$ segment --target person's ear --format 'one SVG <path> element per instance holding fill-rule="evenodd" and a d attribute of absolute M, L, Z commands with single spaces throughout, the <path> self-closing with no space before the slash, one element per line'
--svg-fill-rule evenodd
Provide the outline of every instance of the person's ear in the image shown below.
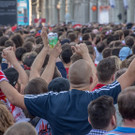
<path fill-rule="evenodd" d="M 115 79 L 115 74 L 113 74 L 111 80 L 114 81 Z"/>
<path fill-rule="evenodd" d="M 89 117 L 88 116 L 88 121 L 91 126 L 91 122 Z"/>
<path fill-rule="evenodd" d="M 114 130 L 115 127 L 116 129 L 117 123 L 116 116 L 114 115 L 112 115 L 111 123 Z"/>
<path fill-rule="evenodd" d="M 93 78 L 91 76 L 90 78 L 90 84 L 94 83 L 93 82 Z"/>

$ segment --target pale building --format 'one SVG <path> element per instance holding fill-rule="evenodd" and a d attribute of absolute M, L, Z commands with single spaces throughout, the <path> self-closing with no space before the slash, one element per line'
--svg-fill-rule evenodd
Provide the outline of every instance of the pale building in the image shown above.
<path fill-rule="evenodd" d="M 108 22 L 116 23 L 135 22 L 135 0 L 32 0 L 34 1 L 33 4 L 32 8 L 33 18 L 37 18 L 41 17 L 42 18 L 46 18 L 46 23 L 48 23 L 52 25 L 64 22 L 69 22 L 85 24 L 92 22 L 105 23 L 110 23 Z M 94 5 L 94 8 L 96 5 L 96 11 L 92 10 Z M 114 6 L 109 4 L 113 4 L 109 1 L 113 1 Z"/>

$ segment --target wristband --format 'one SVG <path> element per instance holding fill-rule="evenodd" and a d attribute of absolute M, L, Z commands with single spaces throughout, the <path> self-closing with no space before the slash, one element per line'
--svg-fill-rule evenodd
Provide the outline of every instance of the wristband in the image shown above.
<path fill-rule="evenodd" d="M 0 71 L 0 82 L 5 81 L 9 82 L 8 81 L 8 79 L 7 78 L 1 70 Z"/>

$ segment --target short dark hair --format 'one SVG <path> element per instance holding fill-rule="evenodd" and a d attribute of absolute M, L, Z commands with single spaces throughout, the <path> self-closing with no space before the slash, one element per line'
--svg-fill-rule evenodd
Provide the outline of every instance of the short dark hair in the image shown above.
<path fill-rule="evenodd" d="M 0 39 L 0 46 L 4 46 L 6 41 L 9 39 L 5 36 L 1 36 Z"/>
<path fill-rule="evenodd" d="M 21 35 L 19 34 L 15 34 L 11 39 L 15 44 L 16 48 L 21 47 L 23 43 L 23 39 Z"/>
<path fill-rule="evenodd" d="M 116 80 L 123 74 L 127 71 L 127 68 L 123 68 L 119 70 L 115 73 L 115 80 Z"/>
<path fill-rule="evenodd" d="M 42 39 L 41 36 L 37 36 L 39 37 L 36 37 L 36 44 L 41 44 L 42 43 Z"/>
<path fill-rule="evenodd" d="M 25 88 L 24 90 L 24 94 L 39 94 L 48 92 L 48 85 L 45 80 L 44 80 L 41 78 L 36 78 L 34 79 L 33 79 L 30 81 L 29 82 Z"/>
<path fill-rule="evenodd" d="M 35 44 L 36 44 L 36 42 L 35 38 L 31 36 L 31 37 L 26 38 L 25 41 L 25 42 L 30 41 Z"/>
<path fill-rule="evenodd" d="M 131 86 L 133 87 L 129 87 L 120 93 L 118 97 L 118 108 L 121 115 L 123 119 L 134 120 L 135 120 L 135 86 Z"/>
<path fill-rule="evenodd" d="M 33 43 L 30 41 L 28 41 L 24 43 L 23 46 L 26 50 L 27 52 L 31 52 L 33 48 Z"/>
<path fill-rule="evenodd" d="M 102 52 L 105 48 L 105 44 L 102 42 L 101 42 L 97 44 L 97 49 L 99 53 L 103 53 Z"/>
<path fill-rule="evenodd" d="M 113 115 L 115 115 L 115 108 L 113 104 L 113 98 L 108 96 L 102 96 L 90 102 L 88 106 L 88 116 L 91 122 L 92 127 L 95 129 L 106 129 L 108 126 Z"/>
<path fill-rule="evenodd" d="M 13 41 L 11 40 L 7 40 L 4 45 L 6 47 L 10 47 L 10 46 L 14 47 L 15 45 Z"/>
<path fill-rule="evenodd" d="M 135 45 L 133 45 L 132 48 L 132 53 L 135 54 Z"/>
<path fill-rule="evenodd" d="M 68 64 L 69 62 L 70 64 L 71 58 L 72 54 L 73 55 L 72 51 L 71 46 L 67 45 L 68 46 L 65 46 L 64 50 L 62 47 L 61 57 L 64 63 Z"/>
<path fill-rule="evenodd" d="M 116 47 L 112 48 L 112 55 L 116 55 L 115 56 L 119 57 L 119 54 L 121 47 Z"/>
<path fill-rule="evenodd" d="M 88 41 L 90 37 L 89 33 L 87 33 L 83 35 L 82 38 L 83 41 Z"/>
<path fill-rule="evenodd" d="M 78 60 L 83 59 L 81 55 L 75 53 L 75 54 L 72 55 L 71 60 L 72 63 L 76 62 Z"/>
<path fill-rule="evenodd" d="M 22 58 L 23 64 L 27 66 L 27 67 L 31 67 L 31 66 L 35 59 L 37 55 L 37 53 L 35 52 L 28 52 L 30 53 L 25 53 Z"/>
<path fill-rule="evenodd" d="M 77 38 L 76 34 L 74 33 L 69 33 L 68 38 L 69 38 L 71 42 L 75 42 L 75 41 Z"/>
<path fill-rule="evenodd" d="M 98 80 L 101 82 L 108 82 L 111 78 L 114 73 L 115 73 L 116 69 L 115 60 L 112 58 L 106 58 L 102 60 L 102 62 L 101 60 L 97 66 L 97 72 Z"/>
<path fill-rule="evenodd" d="M 134 44 L 134 38 L 130 36 L 127 36 L 125 39 L 126 45 L 131 48 Z"/>
<path fill-rule="evenodd" d="M 22 47 L 18 47 L 20 48 L 17 48 L 15 52 L 16 58 L 20 61 L 22 61 L 22 56 L 26 53 L 26 49 Z"/>
<path fill-rule="evenodd" d="M 107 42 L 108 46 L 113 40 L 114 42 L 113 35 L 109 35 L 107 38 Z"/>
<path fill-rule="evenodd" d="M 124 37 L 128 36 L 130 32 L 127 28 L 126 30 L 123 31 L 124 35 Z"/>
<path fill-rule="evenodd" d="M 112 52 L 112 49 L 110 48 L 105 48 L 102 53 L 103 57 L 103 58 L 107 58 L 107 57 L 111 56 Z"/>
<path fill-rule="evenodd" d="M 92 46 L 92 43 L 89 41 L 83 41 L 83 43 L 84 43 L 88 46 Z"/>

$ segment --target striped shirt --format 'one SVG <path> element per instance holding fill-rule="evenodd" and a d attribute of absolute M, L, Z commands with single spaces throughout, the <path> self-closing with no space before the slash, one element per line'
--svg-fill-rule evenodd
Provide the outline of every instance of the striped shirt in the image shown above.
<path fill-rule="evenodd" d="M 24 97 L 24 101 L 26 106 L 28 110 L 32 115 L 40 117 L 47 120 L 50 124 L 52 129 L 52 134 L 55 135 L 62 135 L 66 134 L 77 135 L 83 135 L 88 134 L 88 133 L 92 128 L 88 122 L 88 116 L 87 107 L 90 102 L 95 99 L 103 95 L 113 96 L 114 102 L 116 104 L 118 95 L 121 91 L 120 82 L 116 81 L 111 84 L 105 86 L 99 89 L 94 91 L 95 92 L 84 91 L 73 89 L 69 91 L 64 91 L 59 93 L 53 92 L 51 92 L 39 95 L 27 95 Z"/>
<path fill-rule="evenodd" d="M 108 131 L 96 129 L 92 129 L 89 133 L 89 134 L 86 135 L 102 135 Z"/>

